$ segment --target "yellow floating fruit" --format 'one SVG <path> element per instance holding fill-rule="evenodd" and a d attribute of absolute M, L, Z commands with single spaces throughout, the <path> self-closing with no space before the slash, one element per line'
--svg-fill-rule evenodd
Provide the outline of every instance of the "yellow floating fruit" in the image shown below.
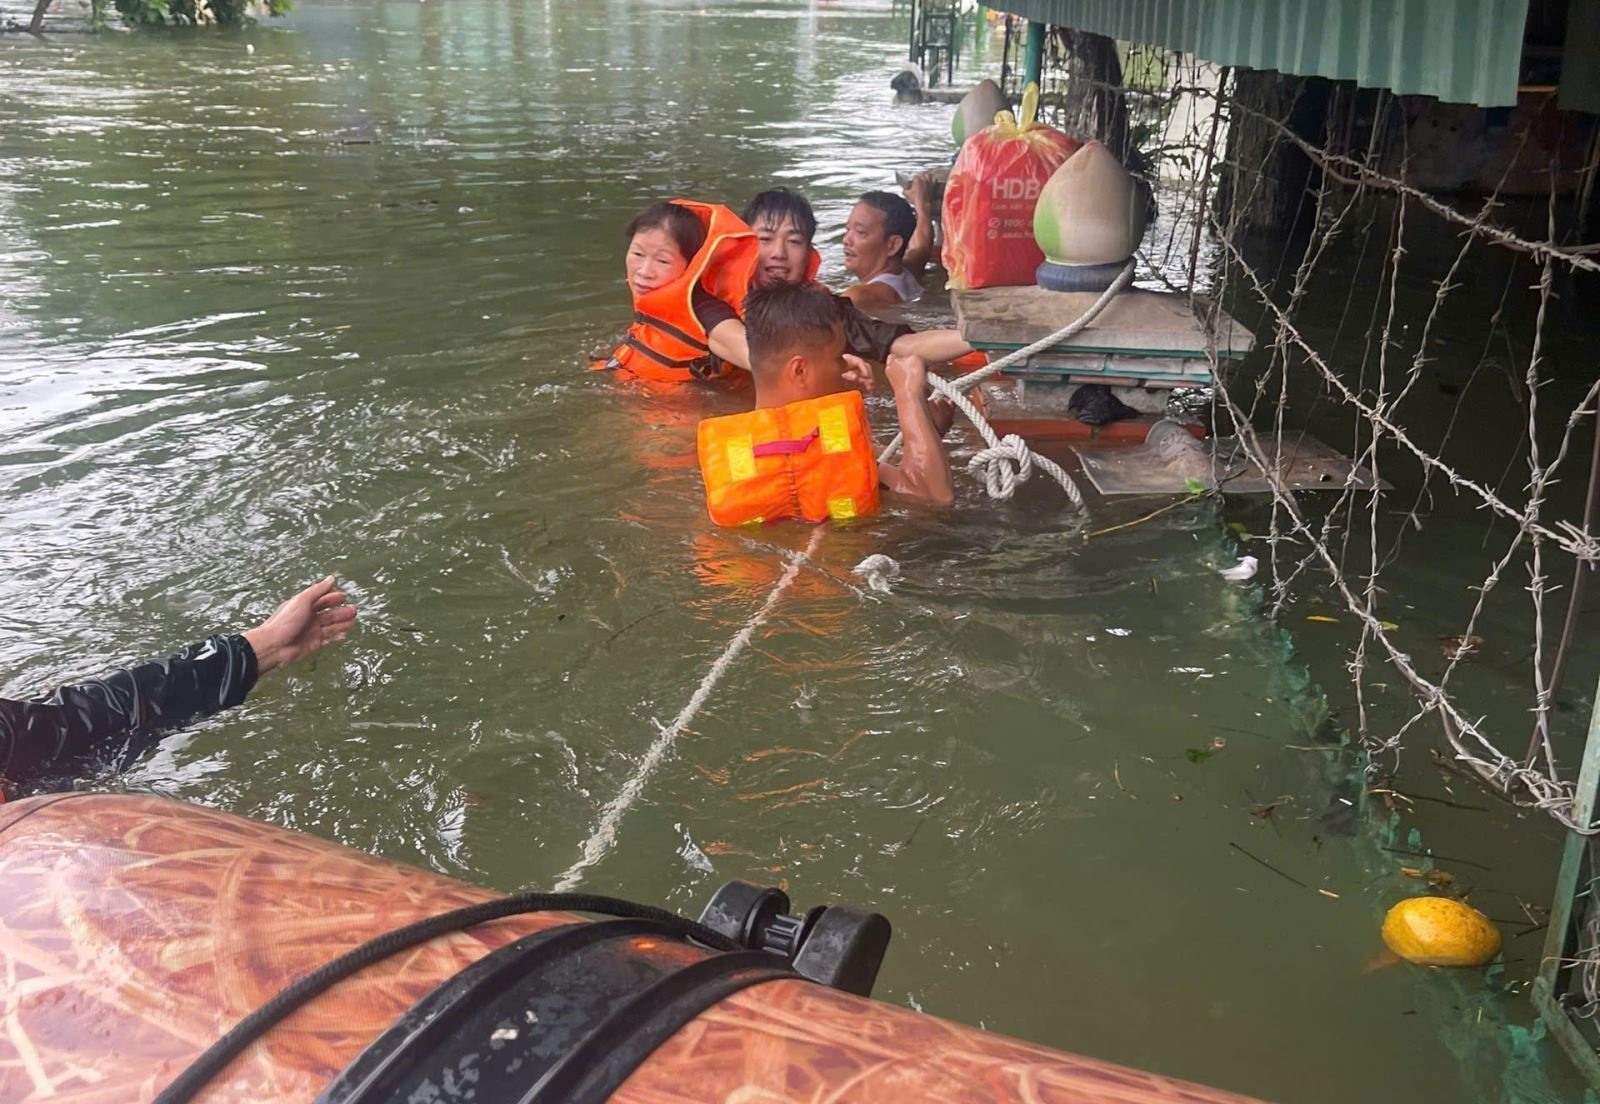
<path fill-rule="evenodd" d="M 1430 896 L 1409 898 L 1398 903 L 1389 910 L 1382 927 L 1382 939 L 1390 950 L 1408 961 L 1422 965 L 1475 967 L 1487 964 L 1500 953 L 1501 934 L 1482 913 L 1454 899 Z"/>

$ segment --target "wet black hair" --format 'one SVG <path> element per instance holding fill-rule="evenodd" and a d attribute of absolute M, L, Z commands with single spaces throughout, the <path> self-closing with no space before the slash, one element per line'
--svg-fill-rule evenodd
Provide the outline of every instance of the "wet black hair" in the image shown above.
<path fill-rule="evenodd" d="M 752 370 L 758 373 L 777 367 L 782 361 L 800 351 L 814 347 L 831 339 L 842 324 L 838 307 L 831 293 L 816 284 L 777 283 L 752 289 L 745 302 L 745 325 Z"/>
<path fill-rule="evenodd" d="M 694 257 L 705 241 L 705 229 L 699 218 L 687 208 L 671 202 L 658 202 L 640 211 L 626 226 L 626 236 L 630 242 L 637 233 L 653 229 L 661 229 L 670 236 L 686 261 Z"/>
<path fill-rule="evenodd" d="M 859 202 L 864 203 L 882 212 L 885 216 L 885 233 L 889 236 L 899 236 L 901 240 L 900 248 L 894 255 L 896 260 L 902 259 L 917 224 L 917 216 L 909 202 L 900 196 L 885 191 L 869 191 L 860 197 Z"/>
<path fill-rule="evenodd" d="M 752 198 L 742 212 L 743 221 L 753 228 L 758 228 L 758 223 L 764 222 L 779 226 L 790 220 L 803 234 L 808 244 L 814 238 L 817 222 L 809 202 L 801 195 L 782 186 L 761 192 Z"/>

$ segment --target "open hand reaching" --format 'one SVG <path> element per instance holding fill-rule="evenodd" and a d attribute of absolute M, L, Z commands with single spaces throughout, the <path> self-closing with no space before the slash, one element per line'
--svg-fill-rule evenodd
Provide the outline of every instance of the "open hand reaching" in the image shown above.
<path fill-rule="evenodd" d="M 356 608 L 346 604 L 346 596 L 336 589 L 335 577 L 330 575 L 283 602 L 264 623 L 242 634 L 256 655 L 259 675 L 276 667 L 308 656 L 326 645 L 347 638 L 357 615 Z"/>

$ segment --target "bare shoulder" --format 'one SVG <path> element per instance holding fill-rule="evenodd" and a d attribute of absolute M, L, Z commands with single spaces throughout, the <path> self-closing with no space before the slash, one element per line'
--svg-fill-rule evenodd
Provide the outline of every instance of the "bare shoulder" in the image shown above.
<path fill-rule="evenodd" d="M 899 305 L 904 300 L 894 288 L 883 282 L 875 282 L 863 283 L 859 282 L 842 294 L 859 308 L 866 309 Z"/>

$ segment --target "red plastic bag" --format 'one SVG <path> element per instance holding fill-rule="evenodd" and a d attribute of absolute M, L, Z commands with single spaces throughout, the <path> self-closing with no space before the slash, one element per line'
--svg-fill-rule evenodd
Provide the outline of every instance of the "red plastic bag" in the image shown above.
<path fill-rule="evenodd" d="M 995 124 L 968 138 L 961 149 L 946 186 L 942 212 L 945 239 L 941 258 L 948 273 L 947 287 L 955 289 L 1034 284 L 1036 270 L 1045 258 L 1033 235 L 1034 211 L 1041 189 L 1056 169 L 1081 145 L 1060 131 L 1034 121 L 1038 97 L 1037 86 L 1030 85 L 1023 96 L 1021 124 L 1008 112 L 1001 112 Z"/>

